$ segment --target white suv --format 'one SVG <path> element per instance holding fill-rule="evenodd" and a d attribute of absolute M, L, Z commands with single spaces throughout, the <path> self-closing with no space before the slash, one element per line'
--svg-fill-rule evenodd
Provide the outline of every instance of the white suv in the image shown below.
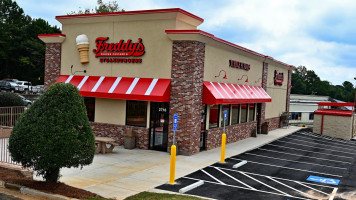
<path fill-rule="evenodd" d="M 23 91 L 27 94 L 32 93 L 32 83 L 27 81 L 19 81 L 15 82 L 19 85 L 19 87 L 23 88 L 19 90 L 22 91 Z"/>

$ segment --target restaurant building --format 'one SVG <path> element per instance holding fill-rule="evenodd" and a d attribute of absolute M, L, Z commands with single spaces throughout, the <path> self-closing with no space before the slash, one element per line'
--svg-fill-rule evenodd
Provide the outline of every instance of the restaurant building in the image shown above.
<path fill-rule="evenodd" d="M 70 83 L 78 87 L 80 94 L 84 97 L 89 119 L 96 135 L 114 138 L 121 146 L 124 142 L 123 133 L 128 128 L 132 128 L 136 135 L 136 148 L 169 151 L 173 136 L 173 115 L 178 113 L 178 127 L 176 133 L 178 153 L 185 155 L 191 155 L 203 150 L 209 150 L 220 146 L 224 123 L 223 112 L 227 110 L 226 131 L 228 144 L 259 134 L 263 122 L 268 122 L 270 131 L 279 127 L 281 113 L 288 111 L 291 82 L 291 71 L 294 67 L 264 55 L 229 42 L 196 28 L 205 20 L 181 9 L 168 9 L 133 11 L 110 13 L 56 16 L 56 18 L 62 25 L 62 34 L 42 34 L 38 36 L 46 45 L 45 78 L 45 88 L 56 82 Z"/>

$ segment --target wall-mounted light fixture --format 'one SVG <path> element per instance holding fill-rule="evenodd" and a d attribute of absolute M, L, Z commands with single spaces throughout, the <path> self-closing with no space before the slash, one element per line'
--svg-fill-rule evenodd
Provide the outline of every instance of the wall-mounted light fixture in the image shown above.
<path fill-rule="evenodd" d="M 248 83 L 249 82 L 248 77 L 247 75 L 244 75 L 239 79 L 237 80 L 242 80 L 244 76 L 246 76 L 247 77 L 245 81 L 246 82 Z"/>
<path fill-rule="evenodd" d="M 223 79 L 227 79 L 226 72 L 225 70 L 220 70 L 219 75 L 217 76 L 215 76 L 215 78 L 218 77 L 220 77 L 221 73 L 222 72 L 226 73 L 225 74 L 223 78 Z"/>
<path fill-rule="evenodd" d="M 74 75 L 75 75 L 75 73 L 80 72 L 86 73 L 86 70 L 80 71 L 75 71 L 73 74 L 72 67 L 73 69 L 73 65 L 71 65 L 71 74 Z"/>
<path fill-rule="evenodd" d="M 263 86 L 265 84 L 263 80 L 261 79 L 263 78 L 260 78 L 256 81 L 254 82 L 256 83 L 260 82 L 258 81 L 261 80 L 261 85 Z"/>

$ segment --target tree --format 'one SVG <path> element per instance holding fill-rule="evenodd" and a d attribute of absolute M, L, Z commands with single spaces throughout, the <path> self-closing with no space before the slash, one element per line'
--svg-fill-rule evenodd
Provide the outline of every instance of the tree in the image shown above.
<path fill-rule="evenodd" d="M 98 7 L 95 7 L 95 9 L 91 9 L 87 8 L 83 10 L 82 11 L 80 7 L 79 10 L 80 11 L 71 11 L 68 15 L 87 14 L 96 13 L 101 13 L 118 12 L 125 12 L 125 10 L 124 9 L 120 9 L 117 2 L 116 1 L 110 2 L 109 1 L 106 5 L 102 0 L 97 0 Z"/>
<path fill-rule="evenodd" d="M 329 83 L 331 82 L 326 81 L 322 81 L 318 75 L 312 70 L 308 70 L 305 66 L 299 66 L 293 71 L 292 76 L 292 86 L 291 94 L 303 94 L 310 95 L 312 94 L 329 96 L 335 99 L 348 102 L 354 102 L 355 89 L 352 83 L 348 81 L 344 81 L 342 85 L 333 85 Z"/>
<path fill-rule="evenodd" d="M 15 1 L 9 0 L 0 0 L 0 79 L 7 78 L 14 78 L 16 79 L 30 81 L 34 84 L 43 84 L 45 57 L 45 44 L 38 38 L 38 34 L 53 33 L 59 33 L 60 29 L 56 26 L 52 27 L 47 22 L 42 19 L 33 19 L 29 16 L 24 14 L 23 9 L 19 7 Z M 37 80 L 39 76 L 41 80 Z"/>
<path fill-rule="evenodd" d="M 70 84 L 56 83 L 49 88 L 20 118 L 13 129 L 9 141 L 9 150 L 14 161 L 21 163 L 23 167 L 32 168 L 48 182 L 54 182 L 58 181 L 60 174 L 60 168 L 65 167 L 80 167 L 91 164 L 93 159 L 95 150 L 94 135 L 88 120 L 83 99 L 79 94 L 78 88 Z"/>
<path fill-rule="evenodd" d="M 13 93 L 9 92 L 0 92 L 0 107 L 18 106 L 24 106 L 24 102 L 23 101 L 18 94 Z"/>

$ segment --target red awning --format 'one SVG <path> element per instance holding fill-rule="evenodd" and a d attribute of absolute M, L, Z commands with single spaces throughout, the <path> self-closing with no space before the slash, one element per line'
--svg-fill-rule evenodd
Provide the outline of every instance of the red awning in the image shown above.
<path fill-rule="evenodd" d="M 61 75 L 56 82 L 70 83 L 76 86 L 80 90 L 80 95 L 88 97 L 110 98 L 114 99 L 118 99 L 139 100 L 145 101 L 170 102 L 170 79 L 142 78 L 116 77 L 94 76 L 85 76 Z"/>
<path fill-rule="evenodd" d="M 211 82 L 204 82 L 203 95 L 203 103 L 210 104 L 226 104 L 249 103 L 253 103 L 272 102 L 271 98 L 262 87 L 258 86 L 242 85 L 225 83 Z"/>

